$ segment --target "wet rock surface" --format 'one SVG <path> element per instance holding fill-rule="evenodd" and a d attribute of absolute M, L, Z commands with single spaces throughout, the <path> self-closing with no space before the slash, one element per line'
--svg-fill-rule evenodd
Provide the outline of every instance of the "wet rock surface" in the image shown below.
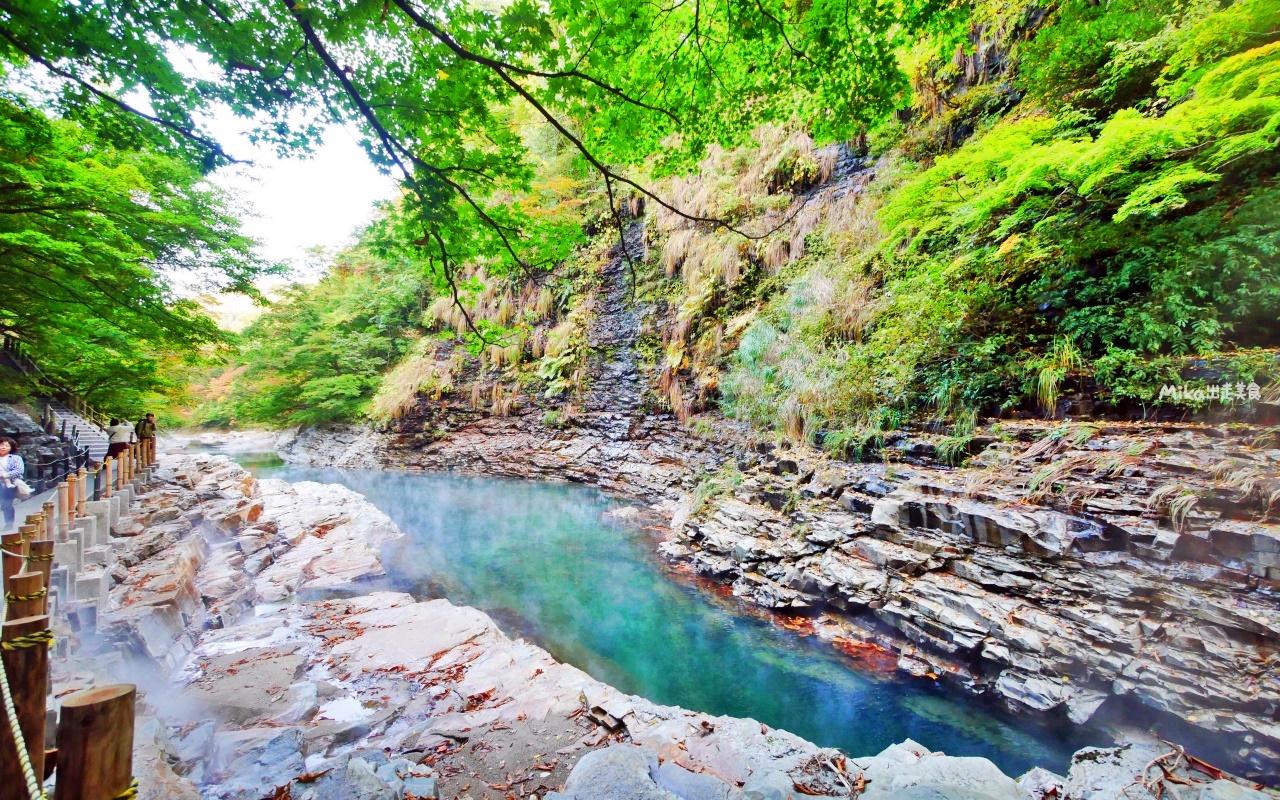
<path fill-rule="evenodd" d="M 994 435 L 976 435 L 967 447 L 975 456 L 961 469 L 938 463 L 939 436 L 887 436 L 881 463 L 849 463 L 809 450 L 780 449 L 769 443 L 746 444 L 736 429 L 713 441 L 692 436 L 669 416 L 630 412 L 584 412 L 573 428 L 549 429 L 535 413 L 499 419 L 444 400 L 420 408 L 392 434 L 360 433 L 382 464 L 428 470 L 589 483 L 621 496 L 647 502 L 672 519 L 663 554 L 701 577 L 730 586 L 735 595 L 783 615 L 820 616 L 822 629 L 842 647 L 874 647 L 896 659 L 900 670 L 995 698 L 1013 710 L 1112 728 L 1153 726 L 1236 770 L 1266 779 L 1280 759 L 1280 521 L 1275 515 L 1280 488 L 1280 439 L 1266 429 L 1193 424 L 1004 422 Z M 289 457 L 315 461 L 328 451 L 295 447 Z"/>
<path fill-rule="evenodd" d="M 525 641 L 508 638 L 486 614 L 439 600 L 420 602 L 403 593 L 371 590 L 383 573 L 376 549 L 400 532 L 362 497 L 340 487 L 255 480 L 223 457 L 166 458 L 154 485 L 121 526 L 115 542 L 127 567 L 94 636 L 82 631 L 72 656 L 56 663 L 57 694 L 116 679 L 137 683 L 142 691 L 136 750 L 142 797 L 261 798 L 288 787 L 293 797 L 492 797 L 543 795 L 564 785 L 582 755 L 617 744 L 640 745 L 690 774 L 679 785 L 730 789 L 759 771 L 788 773 L 822 750 L 796 737 L 747 720 L 712 718 L 621 694 Z"/>
<path fill-rule="evenodd" d="M 1000 698 L 1014 710 L 1066 715 L 1072 722 L 1113 724 L 1146 716 L 1159 728 L 1199 728 L 1212 756 L 1265 779 L 1280 761 L 1280 587 L 1273 563 L 1279 539 L 1267 500 L 1280 474 L 1280 451 L 1268 450 L 1255 431 L 1225 432 L 1194 426 L 1114 425 L 1016 429 L 963 468 L 836 463 L 815 452 L 754 452 L 737 459 L 742 471 L 695 514 L 690 503 L 677 515 L 662 552 L 707 579 L 731 585 L 734 594 L 784 614 L 833 615 L 841 640 L 876 645 L 899 657 L 899 668 Z"/>
<path fill-rule="evenodd" d="M 390 521 L 355 493 L 336 486 L 256 480 L 221 456 L 169 457 L 149 490 L 122 521 L 114 544 L 126 566 L 96 635 L 81 631 L 69 657 L 55 660 L 55 694 L 119 680 L 140 684 L 140 712 L 134 743 L 141 797 L 253 798 L 287 795 L 296 798 L 512 797 L 717 799 L 849 796 L 1047 800 L 1046 786 L 1074 799 L 1132 779 L 1134 754 L 1086 751 L 1068 777 L 1029 774 L 1019 786 L 984 759 L 950 759 L 907 741 L 871 758 L 852 758 L 748 719 L 712 717 L 622 694 L 527 642 L 506 636 L 482 611 L 379 589 L 378 545 L 401 534 Z M 1185 777 L 1206 800 L 1254 800 L 1251 786 L 1203 775 Z M 1184 759 L 1172 764 L 1174 776 L 1188 776 Z"/>
<path fill-rule="evenodd" d="M 661 323 L 654 305 L 634 306 L 630 270 L 617 245 L 601 271 L 592 302 L 597 310 L 586 331 L 588 351 L 584 368 L 590 378 L 583 398 L 548 398 L 533 391 L 505 416 L 495 416 L 461 393 L 448 393 L 439 398 L 419 397 L 414 406 L 384 431 L 362 426 L 337 426 L 287 431 L 276 441 L 276 449 L 286 461 L 317 466 L 412 469 L 497 477 L 586 483 L 619 495 L 654 502 L 675 499 L 695 489 L 703 475 L 720 469 L 731 456 L 725 448 L 691 433 L 670 413 L 653 413 L 645 408 L 649 381 L 635 348 L 643 330 Z M 628 229 L 624 245 L 634 258 L 641 250 L 642 227 L 636 223 Z M 723 433 L 734 426 L 720 425 Z"/>

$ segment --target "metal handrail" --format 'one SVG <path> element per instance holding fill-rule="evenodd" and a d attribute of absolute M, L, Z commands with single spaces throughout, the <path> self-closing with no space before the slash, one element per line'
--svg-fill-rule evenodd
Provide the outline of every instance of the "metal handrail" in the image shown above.
<path fill-rule="evenodd" d="M 90 405 L 71 390 L 48 377 L 26 353 L 22 340 L 10 330 L 3 333 L 2 348 L 19 371 L 33 378 L 36 383 L 47 391 L 50 398 L 58 401 L 66 408 L 100 427 L 105 427 L 108 417 Z"/>
<path fill-rule="evenodd" d="M 83 468 L 87 468 L 93 463 L 87 447 L 80 447 L 69 443 L 64 446 L 63 454 L 52 459 L 24 460 L 25 471 L 24 479 L 33 486 L 35 492 L 40 493 L 64 480 L 67 476 Z"/>

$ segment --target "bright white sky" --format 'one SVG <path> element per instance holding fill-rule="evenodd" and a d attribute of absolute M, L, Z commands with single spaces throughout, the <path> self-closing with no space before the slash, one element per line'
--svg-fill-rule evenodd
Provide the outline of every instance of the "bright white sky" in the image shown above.
<path fill-rule="evenodd" d="M 304 268 L 308 250 L 319 245 L 334 251 L 351 241 L 353 233 L 370 220 L 375 202 L 395 197 L 397 184 L 370 164 L 358 142 L 357 132 L 332 125 L 324 136 L 324 143 L 308 158 L 281 159 L 269 148 L 255 147 L 246 136 L 253 122 L 235 116 L 228 108 L 221 108 L 201 123 L 230 156 L 255 162 L 251 166 L 239 165 L 219 169 L 211 178 L 212 182 L 233 191 L 252 212 L 243 225 L 246 233 L 261 241 L 260 252 L 267 260 L 284 262 L 294 268 L 293 281 L 313 281 L 322 276 Z M 207 78 L 212 73 L 208 59 L 199 52 L 175 47 L 169 53 L 172 66 L 185 74 Z"/>
<path fill-rule="evenodd" d="M 233 157 L 254 160 L 254 165 L 224 167 L 212 175 L 212 182 L 235 192 L 254 214 L 245 220 L 245 232 L 261 241 L 260 254 L 272 261 L 282 261 L 295 268 L 294 280 L 315 281 L 319 276 L 304 268 L 308 249 L 319 246 L 334 250 L 352 241 L 352 234 L 370 220 L 375 202 L 395 197 L 397 184 L 370 164 L 353 131 L 333 126 L 326 132 L 324 143 L 308 158 L 281 159 L 268 149 L 253 146 L 244 135 L 245 124 L 228 111 L 209 121 L 208 128 Z"/>

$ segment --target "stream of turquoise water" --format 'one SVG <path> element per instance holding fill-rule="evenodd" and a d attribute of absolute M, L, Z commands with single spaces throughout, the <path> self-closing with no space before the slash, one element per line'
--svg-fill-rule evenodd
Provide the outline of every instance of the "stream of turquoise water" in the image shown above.
<path fill-rule="evenodd" d="M 408 535 L 383 555 L 393 585 L 421 597 L 441 597 L 485 610 L 509 633 L 525 636 L 564 661 L 625 692 L 711 714 L 749 717 L 856 756 L 871 754 L 909 737 L 932 749 L 958 756 L 986 756 L 1013 777 L 1036 765 L 1063 773 L 1073 750 L 1082 745 L 1081 732 L 1063 724 L 1053 729 L 1005 714 L 983 701 L 922 679 L 859 669 L 830 645 L 777 627 L 733 598 L 717 598 L 667 569 L 656 555 L 653 534 L 607 523 L 601 513 L 620 504 L 595 490 L 580 486 L 399 472 L 319 469 L 286 465 L 273 455 L 233 454 L 259 477 L 339 483 L 363 494 Z"/>

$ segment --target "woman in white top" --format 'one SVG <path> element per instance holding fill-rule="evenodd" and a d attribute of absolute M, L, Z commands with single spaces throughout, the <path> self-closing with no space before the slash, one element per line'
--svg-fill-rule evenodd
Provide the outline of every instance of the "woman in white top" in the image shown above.
<path fill-rule="evenodd" d="M 3 513 L 4 524 L 6 530 L 14 526 L 16 514 L 14 504 L 17 493 L 16 482 L 23 477 L 25 470 L 23 458 L 16 453 L 17 445 L 15 441 L 7 437 L 0 437 L 0 509 Z"/>
<path fill-rule="evenodd" d="M 133 433 L 133 427 L 126 422 L 117 418 L 111 418 L 109 426 L 105 430 L 109 437 L 109 447 L 107 453 L 108 457 L 116 457 L 121 453 L 127 450 Z"/>

